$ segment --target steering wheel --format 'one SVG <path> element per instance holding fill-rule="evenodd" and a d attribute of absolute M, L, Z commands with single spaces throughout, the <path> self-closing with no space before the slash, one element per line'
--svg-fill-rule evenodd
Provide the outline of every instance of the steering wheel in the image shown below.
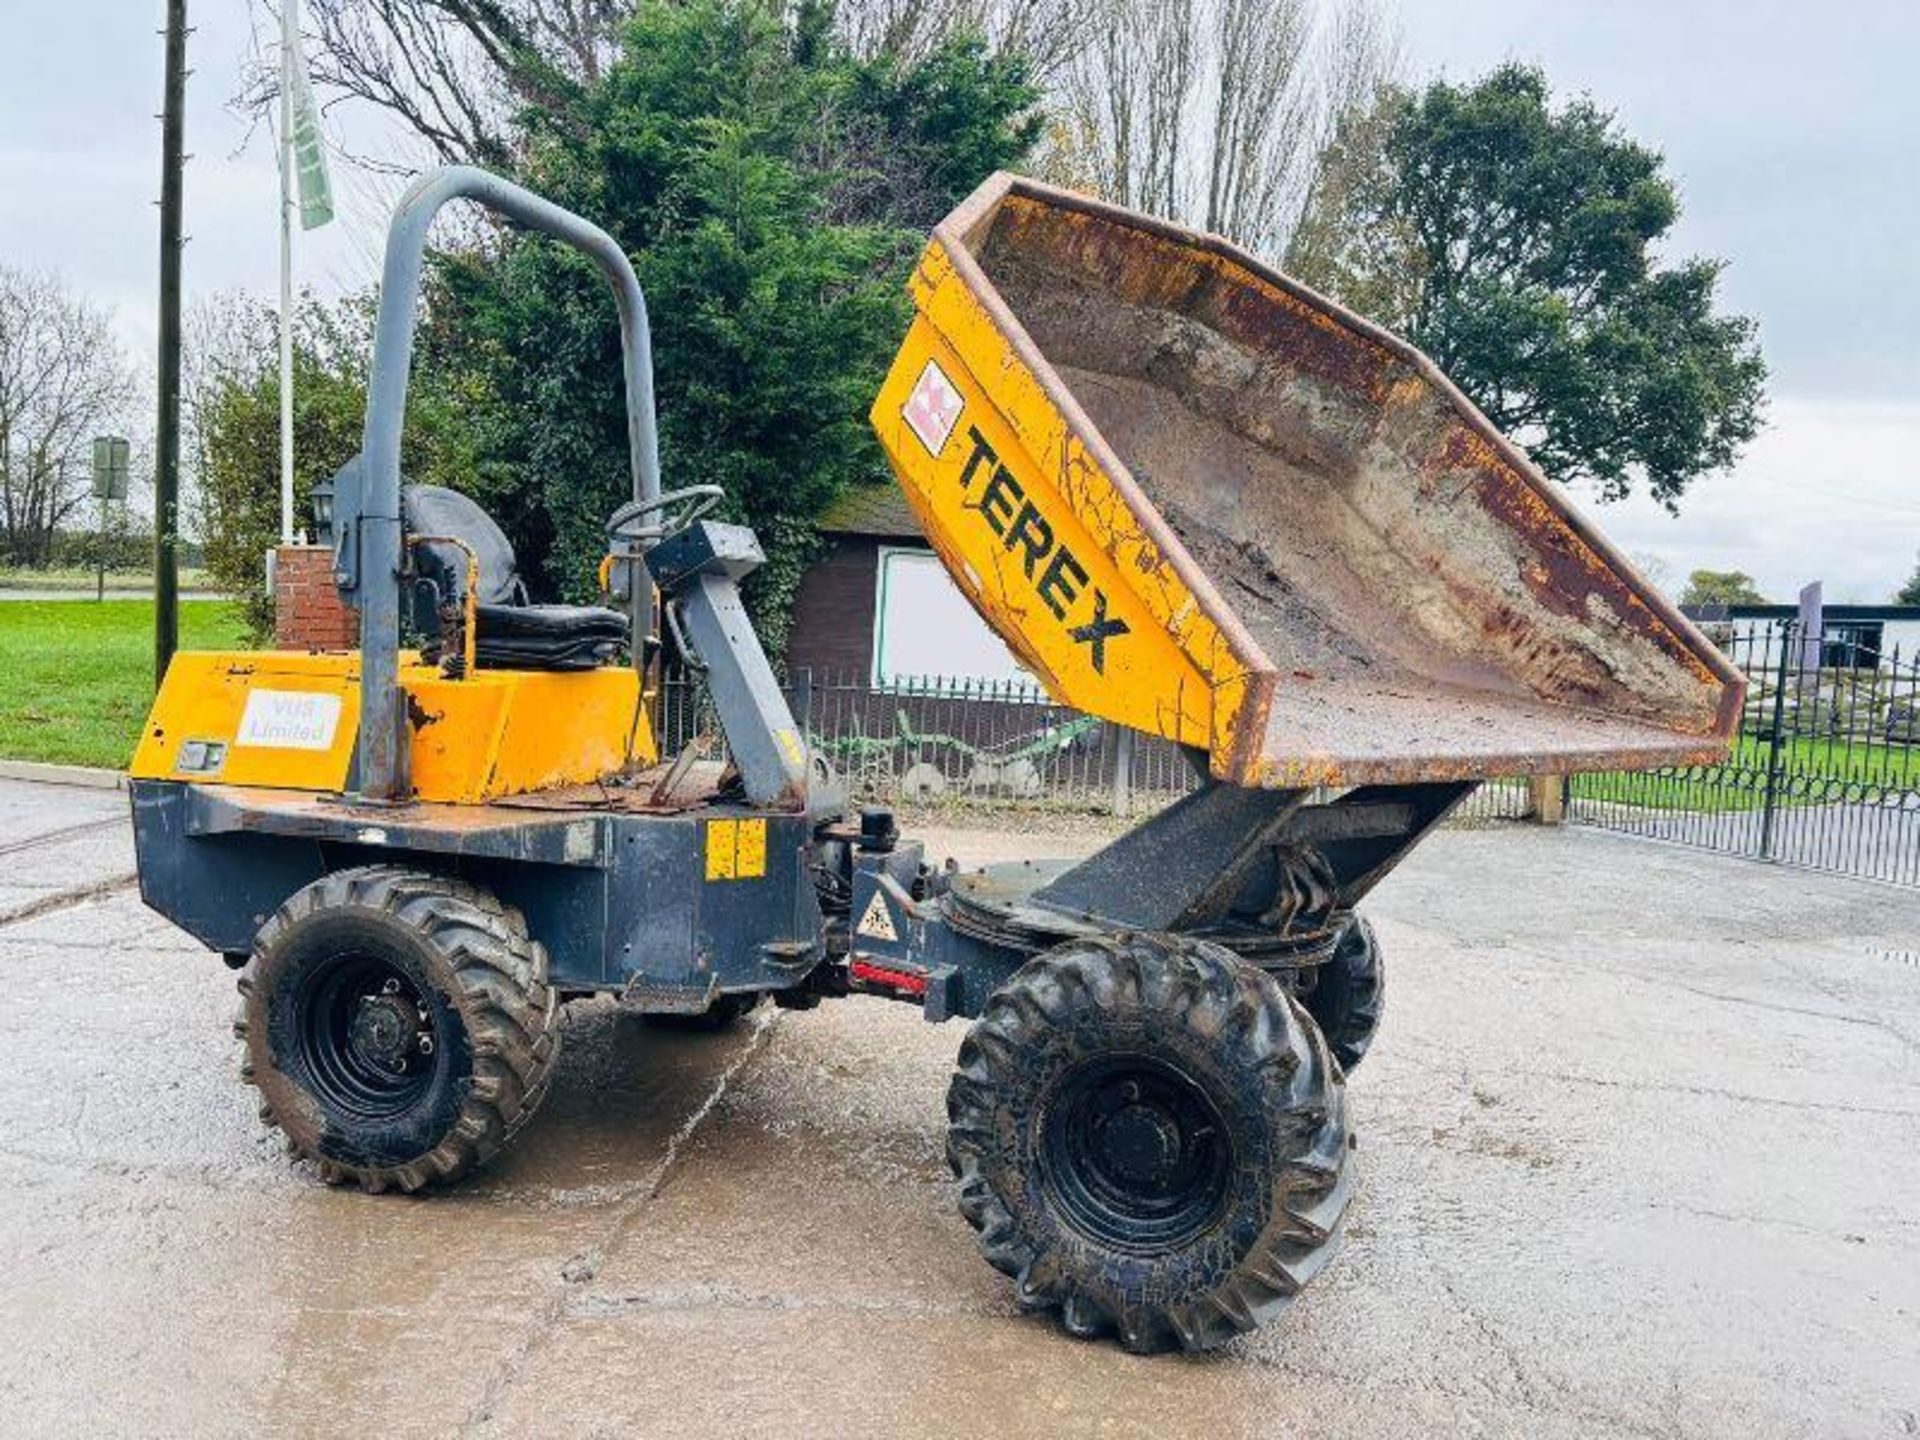
<path fill-rule="evenodd" d="M 665 492 L 654 498 L 629 501 L 619 507 L 608 520 L 606 530 L 610 540 L 636 548 L 647 548 L 684 531 L 715 509 L 725 497 L 724 489 L 716 484 L 698 484 Z"/>

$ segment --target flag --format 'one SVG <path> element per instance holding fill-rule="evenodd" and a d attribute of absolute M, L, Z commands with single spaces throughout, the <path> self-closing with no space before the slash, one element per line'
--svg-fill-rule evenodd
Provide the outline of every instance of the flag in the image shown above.
<path fill-rule="evenodd" d="M 297 0 L 282 0 L 283 82 L 289 90 L 287 109 L 293 156 L 294 183 L 297 190 L 302 229 L 313 230 L 331 222 L 335 214 L 318 108 L 313 95 L 308 70 L 299 36 Z"/>

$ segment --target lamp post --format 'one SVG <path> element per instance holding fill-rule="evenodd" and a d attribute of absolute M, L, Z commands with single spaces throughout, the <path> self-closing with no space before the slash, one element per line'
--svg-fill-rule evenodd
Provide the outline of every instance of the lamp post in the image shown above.
<path fill-rule="evenodd" d="M 335 488 L 331 478 L 314 483 L 310 490 L 310 499 L 315 525 L 315 538 L 317 543 L 331 547 L 334 543 L 333 526 L 333 514 L 335 495 Z"/>

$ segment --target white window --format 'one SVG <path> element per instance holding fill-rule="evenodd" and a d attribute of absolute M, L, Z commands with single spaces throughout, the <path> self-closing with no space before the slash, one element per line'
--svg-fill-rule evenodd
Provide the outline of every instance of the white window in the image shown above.
<path fill-rule="evenodd" d="M 1037 697 L 1042 693 L 1038 685 L 960 591 L 937 556 L 927 550 L 881 546 L 878 551 L 876 604 L 872 680 L 876 688 L 929 686 L 941 681 L 1012 684 Z"/>

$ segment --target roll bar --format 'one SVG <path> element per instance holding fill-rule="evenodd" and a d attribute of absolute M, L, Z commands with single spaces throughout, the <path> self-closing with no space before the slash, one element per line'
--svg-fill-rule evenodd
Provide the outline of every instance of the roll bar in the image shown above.
<path fill-rule="evenodd" d="M 390 223 L 375 332 L 358 483 L 336 497 L 336 583 L 360 611 L 361 685 L 357 798 L 377 802 L 403 802 L 410 792 L 405 705 L 397 674 L 403 535 L 400 464 L 401 439 L 427 235 L 434 218 L 449 201 L 467 199 L 574 247 L 595 261 L 613 286 L 620 317 L 633 500 L 658 500 L 660 493 L 657 428 L 649 328 L 645 297 L 626 253 L 604 230 L 515 184 L 477 168 L 451 165 L 421 176 L 405 191 Z M 645 667 L 645 640 L 652 622 L 653 588 L 644 566 L 635 565 L 630 598 L 635 668 Z"/>

